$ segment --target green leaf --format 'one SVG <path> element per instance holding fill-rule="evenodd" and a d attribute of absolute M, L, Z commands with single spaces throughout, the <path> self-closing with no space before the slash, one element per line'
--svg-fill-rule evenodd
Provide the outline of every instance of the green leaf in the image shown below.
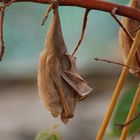
<path fill-rule="evenodd" d="M 35 138 L 35 140 L 47 140 L 49 138 L 49 134 L 48 131 L 41 131 L 43 132 L 39 132 Z"/>
<path fill-rule="evenodd" d="M 111 127 L 109 134 L 113 136 L 120 136 L 121 132 L 122 131 L 118 128 L 117 128 L 115 124 L 119 123 L 120 124 L 126 123 L 125 122 L 126 119 L 131 105 L 136 92 L 137 87 L 135 86 L 131 88 L 124 93 L 121 94 L 123 94 L 118 104 L 114 115 L 112 120 L 111 124 L 110 128 Z M 134 121 L 131 126 L 129 132 L 129 134 L 134 134 L 132 133 L 136 132 L 137 129 L 140 128 L 140 117 Z M 140 112 L 140 106 L 139 104 L 137 111 L 138 112 Z"/>
<path fill-rule="evenodd" d="M 36 135 L 35 140 L 62 140 L 61 134 L 56 130 L 56 126 L 53 126 L 53 127 L 47 130 L 43 131 L 40 132 Z"/>

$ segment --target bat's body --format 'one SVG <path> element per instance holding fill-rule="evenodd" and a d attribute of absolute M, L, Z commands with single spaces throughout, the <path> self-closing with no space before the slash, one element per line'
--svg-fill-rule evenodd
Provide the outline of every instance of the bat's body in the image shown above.
<path fill-rule="evenodd" d="M 87 96 L 88 93 L 92 90 L 77 72 L 76 65 L 76 61 L 74 56 L 68 54 L 66 45 L 63 38 L 60 21 L 58 10 L 58 6 L 55 6 L 54 9 L 53 18 L 51 23 L 50 28 L 46 37 L 45 49 L 43 51 L 40 56 L 39 72 L 38 79 L 39 92 L 41 97 L 42 98 L 44 103 L 50 111 L 54 117 L 61 116 L 61 120 L 65 123 L 67 123 L 68 119 L 72 117 L 73 117 L 75 106 L 77 101 Z"/>
<path fill-rule="evenodd" d="M 120 41 L 120 45 L 122 48 L 123 55 L 124 59 L 125 62 L 126 60 L 126 59 L 130 50 L 130 48 L 132 44 L 132 42 L 124 32 L 121 28 L 120 31 L 120 37 L 119 35 L 120 39 L 119 37 Z M 140 27 L 140 22 L 137 21 L 129 18 L 124 17 L 123 16 L 122 21 L 123 24 L 132 36 L 134 39 L 137 31 L 138 31 L 138 27 Z M 140 47 L 139 47 L 136 54 L 134 59 L 132 61 L 131 65 L 135 67 L 140 67 Z M 130 5 L 131 7 L 135 8 L 140 9 L 140 0 L 131 0 Z M 132 69 L 130 69 L 130 72 L 136 75 L 136 76 L 140 76 L 140 72 L 136 73 L 136 70 Z"/>

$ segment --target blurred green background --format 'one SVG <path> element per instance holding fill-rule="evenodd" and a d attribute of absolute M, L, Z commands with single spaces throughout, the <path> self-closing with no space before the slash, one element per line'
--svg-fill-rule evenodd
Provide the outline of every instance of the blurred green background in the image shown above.
<path fill-rule="evenodd" d="M 98 129 L 107 109 L 108 104 L 122 68 L 115 65 L 93 61 L 95 57 L 104 58 L 117 61 L 122 63 L 122 56 L 118 41 L 118 25 L 109 13 L 93 10 L 90 13 L 88 19 L 87 27 L 84 39 L 76 55 L 77 57 L 77 63 L 78 69 L 82 76 L 87 80 L 89 84 L 94 90 L 86 100 L 78 104 L 75 112 L 75 116 L 68 125 L 63 125 L 59 119 L 54 119 L 42 104 L 38 96 L 37 81 L 37 71 L 39 54 L 43 50 L 45 37 L 47 31 L 51 20 L 51 13 L 44 27 L 40 26 L 45 10 L 47 9 L 47 5 L 34 3 L 16 3 L 6 9 L 4 28 L 5 52 L 2 62 L 0 62 L 0 139 L 5 140 L 33 140 L 37 132 L 48 129 L 54 124 L 58 124 L 58 129 L 64 138 L 66 140 L 94 140 Z M 60 7 L 59 9 L 63 33 L 69 52 L 71 53 L 76 45 L 80 35 L 84 11 L 84 9 L 76 7 Z M 129 75 L 125 84 L 123 91 L 127 90 L 138 83 L 137 79 L 131 75 Z M 112 0 L 112 2 L 123 4 L 128 4 L 129 0 Z M 106 140 L 116 139 L 107 137 Z M 110 131 L 111 127 L 108 128 L 108 134 Z"/>

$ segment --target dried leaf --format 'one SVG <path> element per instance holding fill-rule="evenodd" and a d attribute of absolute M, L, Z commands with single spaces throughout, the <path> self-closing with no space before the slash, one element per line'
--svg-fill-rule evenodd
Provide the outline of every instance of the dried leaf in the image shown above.
<path fill-rule="evenodd" d="M 77 101 L 82 99 L 86 97 L 92 90 L 87 84 L 87 82 L 78 74 L 76 66 L 76 58 L 73 56 L 68 54 L 66 45 L 63 38 L 58 9 L 58 5 L 55 5 L 53 13 L 53 17 L 46 39 L 45 47 L 43 51 L 40 56 L 38 78 L 39 94 L 47 108 L 48 108 L 54 117 L 58 117 L 60 114 L 61 120 L 65 123 L 67 123 L 69 119 L 73 117 L 76 104 Z"/>
<path fill-rule="evenodd" d="M 124 32 L 121 28 L 120 30 L 119 37 L 120 43 L 121 48 L 122 46 L 123 57 L 125 62 L 126 60 L 126 59 L 130 50 L 130 48 L 133 42 L 129 39 L 129 38 Z M 140 22 L 137 21 L 129 18 L 123 17 L 122 20 L 123 25 L 125 26 L 128 31 L 129 31 L 133 38 L 135 38 L 137 32 L 140 26 Z M 134 58 L 131 63 L 132 63 L 132 66 L 135 67 L 140 68 L 140 48 L 139 46 L 136 54 Z M 139 10 L 140 10 L 140 0 L 131 0 L 130 5 L 130 6 Z M 135 71 L 137 70 L 131 69 L 130 68 L 130 72 L 135 75 L 139 77 L 140 77 L 140 72 Z"/>

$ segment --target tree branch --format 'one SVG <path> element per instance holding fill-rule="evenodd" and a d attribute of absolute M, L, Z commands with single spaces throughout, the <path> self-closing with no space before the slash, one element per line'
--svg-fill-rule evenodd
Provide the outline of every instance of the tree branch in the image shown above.
<path fill-rule="evenodd" d="M 117 8 L 118 9 L 116 13 L 118 15 L 124 16 L 127 17 L 134 19 L 138 21 L 140 21 L 140 10 L 136 9 L 126 6 L 114 3 L 98 0 L 60 0 L 60 5 L 63 6 L 74 6 L 84 8 L 98 10 L 111 13 L 111 11 L 115 8 Z M 47 4 L 51 1 L 49 0 L 16 0 L 16 2 L 33 2 L 38 3 Z M 1 0 L 0 0 L 1 3 L 3 1 Z"/>

